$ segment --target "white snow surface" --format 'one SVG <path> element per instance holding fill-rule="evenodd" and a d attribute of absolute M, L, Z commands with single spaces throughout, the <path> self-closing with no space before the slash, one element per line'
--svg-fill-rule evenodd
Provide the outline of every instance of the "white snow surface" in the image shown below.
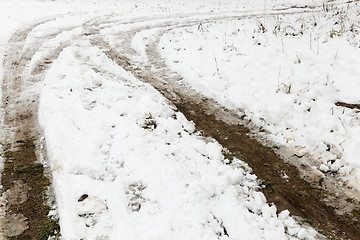
<path fill-rule="evenodd" d="M 170 68 L 182 75 L 185 82 L 194 89 L 232 109 L 241 109 L 245 111 L 247 118 L 270 133 L 269 137 L 274 141 L 297 151 L 299 156 L 306 155 L 315 161 L 317 168 L 323 172 L 339 172 L 352 187 L 360 190 L 360 130 L 359 109 L 352 109 L 336 106 L 335 102 L 359 103 L 360 75 L 360 57 L 359 13 L 360 7 L 357 3 L 348 5 L 331 5 L 328 12 L 323 10 L 316 12 L 288 15 L 263 16 L 219 22 L 201 23 L 194 26 L 175 29 L 163 35 L 158 48 Z"/>
<path fill-rule="evenodd" d="M 213 140 L 203 138 L 194 132 L 194 126 L 179 112 L 174 111 L 162 96 L 150 86 L 139 81 L 109 60 L 102 51 L 83 40 L 74 46 L 66 48 L 52 66 L 45 79 L 41 95 L 40 114 L 40 121 L 45 130 L 45 135 L 59 211 L 61 233 L 64 239 L 125 239 L 228 239 L 227 233 L 233 239 L 313 239 L 316 231 L 301 227 L 290 217 L 288 210 L 276 215 L 276 207 L 267 204 L 264 195 L 258 191 L 258 182 L 245 163 L 239 160 L 230 165 L 226 165 L 221 146 Z M 84 201 L 78 201 L 84 194 L 89 195 Z"/>
<path fill-rule="evenodd" d="M 259 189 L 259 182 L 245 163 L 238 159 L 229 165 L 222 154 L 222 147 L 213 139 L 205 139 L 194 131 L 194 125 L 178 112 L 152 87 L 141 82 L 108 59 L 104 53 L 85 39 L 76 38 L 84 30 L 80 27 L 89 20 L 115 13 L 120 18 L 129 19 L 135 16 L 163 15 L 165 19 L 176 21 L 175 13 L 199 12 L 203 14 L 237 10 L 242 11 L 265 12 L 295 5 L 291 0 L 263 1 L 258 0 L 184 1 L 72 1 L 68 0 L 48 1 L 2 0 L 0 4 L 0 63 L 4 60 L 9 38 L 18 29 L 23 29 L 37 22 L 45 21 L 31 31 L 25 45 L 63 28 L 64 32 L 44 43 L 28 65 L 29 74 L 38 61 L 64 41 L 69 44 L 52 64 L 42 83 L 36 85 L 40 92 L 39 121 L 44 130 L 49 163 L 45 162 L 51 170 L 57 203 L 52 212 L 59 216 L 62 239 L 282 239 L 315 239 L 316 231 L 300 225 L 286 211 L 276 214 L 276 206 L 268 204 Z M 358 112 L 334 106 L 335 101 L 356 102 L 359 76 L 359 38 L 356 34 L 358 22 L 351 22 L 359 12 L 343 8 L 336 16 L 337 11 L 239 20 L 235 21 L 214 22 L 173 30 L 163 35 L 159 48 L 169 67 L 183 75 L 185 82 L 194 89 L 230 108 L 244 110 L 250 119 L 270 132 L 273 140 L 310 155 L 318 161 L 320 171 L 340 171 L 355 187 L 360 179 L 357 145 L 360 141 Z M 149 36 L 158 34 L 156 29 L 137 33 L 132 46 L 140 55 L 139 61 L 148 61 L 144 48 Z M 323 4 L 320 0 L 297 1 L 298 6 Z M 118 27 L 136 28 L 136 23 Z M 4 72 L 0 66 L 0 84 Z M 109 41 L 122 44 L 109 36 Z"/>

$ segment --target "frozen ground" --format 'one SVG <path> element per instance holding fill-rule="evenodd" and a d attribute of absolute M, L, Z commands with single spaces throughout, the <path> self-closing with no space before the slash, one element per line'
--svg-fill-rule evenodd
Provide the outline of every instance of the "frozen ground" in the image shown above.
<path fill-rule="evenodd" d="M 79 1 L 4 1 L 0 2 L 0 62 L 6 52 L 11 35 L 18 29 L 25 29 L 35 23 L 47 20 L 32 29 L 24 43 L 25 49 L 41 43 L 24 70 L 24 78 L 30 82 L 38 64 L 60 48 L 61 54 L 53 60 L 49 69 L 33 87 L 40 93 L 39 120 L 44 132 L 48 157 L 43 163 L 51 170 L 57 204 L 51 213 L 59 217 L 62 239 L 120 239 L 182 239 L 314 239 L 317 233 L 308 227 L 300 226 L 286 211 L 276 214 L 276 206 L 269 205 L 259 189 L 257 179 L 243 161 L 238 160 L 229 165 L 222 154 L 222 148 L 215 140 L 202 138 L 193 125 L 150 85 L 144 84 L 115 64 L 97 47 L 90 43 L 86 26 L 108 26 L 100 34 L 111 43 L 121 44 L 107 35 L 107 31 L 143 28 L 148 24 L 182 22 L 175 14 L 187 13 L 188 19 L 200 19 L 199 14 L 211 18 L 213 14 L 231 14 L 235 11 L 246 12 L 250 10 L 257 14 L 294 5 L 291 1 L 180 1 L 157 1 L 153 2 Z M 215 99 L 229 108 L 245 110 L 248 118 L 269 132 L 273 140 L 298 150 L 300 155 L 308 154 L 317 161 L 315 166 L 323 172 L 338 171 L 356 187 L 359 178 L 357 148 L 359 133 L 357 111 L 334 106 L 335 101 L 355 102 L 359 71 L 356 67 L 359 63 L 358 22 L 353 21 L 358 14 L 358 8 L 342 8 L 333 17 L 332 12 L 308 13 L 294 16 L 270 17 L 203 23 L 190 27 L 170 29 L 160 40 L 159 50 L 171 68 L 182 75 L 184 81 L 197 91 Z M 140 32 L 134 39 L 132 47 L 143 56 L 140 61 L 146 61 L 144 46 L 152 35 L 156 35 L 156 30 Z M 298 6 L 321 5 L 323 1 L 301 1 Z M 145 17 L 154 15 L 160 20 L 153 22 Z M 132 23 L 133 19 L 145 19 L 143 23 Z"/>
<path fill-rule="evenodd" d="M 45 131 L 54 179 L 54 185 L 59 205 L 59 214 L 63 237 L 69 239 L 87 238 L 116 239 L 118 235 L 125 239 L 226 239 L 230 235 L 232 239 L 283 239 L 294 237 L 302 238 L 312 235 L 299 227 L 288 215 L 286 211 L 276 216 L 276 207 L 267 205 L 264 196 L 258 192 L 256 178 L 241 161 L 234 162 L 231 166 L 225 165 L 220 145 L 209 139 L 205 141 L 194 132 L 194 126 L 184 118 L 182 114 L 171 109 L 163 97 L 150 87 L 138 81 L 108 60 L 102 52 L 85 41 L 75 47 L 67 48 L 52 66 L 45 80 L 40 107 L 40 119 Z M 82 201 L 77 200 L 86 193 L 89 197 Z M 101 72 L 94 71 L 94 67 Z"/>
<path fill-rule="evenodd" d="M 222 104 L 232 109 L 243 109 L 250 120 L 270 133 L 270 138 L 282 145 L 286 145 L 297 151 L 298 156 L 306 156 L 315 161 L 316 168 L 324 173 L 338 172 L 355 188 L 360 189 L 359 146 L 360 142 L 359 109 L 350 109 L 335 105 L 336 102 L 359 103 L 360 73 L 358 66 L 360 65 L 359 6 L 355 4 L 345 5 L 329 4 L 321 11 L 286 16 L 280 15 L 268 16 L 217 23 L 204 23 L 192 27 L 178 28 L 165 34 L 160 41 L 159 49 L 170 67 L 181 74 L 190 86 L 207 96 L 214 98 Z"/>

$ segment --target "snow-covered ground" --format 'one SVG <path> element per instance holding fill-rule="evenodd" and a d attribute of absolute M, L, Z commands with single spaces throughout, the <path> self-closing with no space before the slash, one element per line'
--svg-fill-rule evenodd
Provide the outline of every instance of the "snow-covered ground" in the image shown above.
<path fill-rule="evenodd" d="M 166 239 L 227 239 L 227 233 L 234 239 L 265 239 L 310 238 L 315 233 L 299 227 L 286 211 L 276 215 L 276 207 L 268 205 L 263 194 L 257 191 L 256 176 L 252 175 L 244 163 L 239 160 L 228 166 L 221 152 L 222 147 L 211 139 L 204 139 L 195 133 L 193 124 L 187 121 L 182 114 L 173 110 L 161 95 L 148 85 L 142 83 L 109 60 L 101 50 L 84 41 L 63 51 L 51 68 L 45 80 L 40 107 L 40 121 L 44 127 L 53 174 L 55 191 L 58 200 L 60 223 L 64 239 L 119 239 Z M 84 201 L 78 201 L 84 194 L 89 195 Z"/>
<path fill-rule="evenodd" d="M 316 162 L 316 166 L 321 172 L 337 171 L 349 181 L 350 185 L 360 190 L 360 154 L 359 150 L 360 138 L 359 109 L 350 109 L 335 105 L 336 102 L 359 103 L 360 75 L 360 34 L 360 6 L 356 4 L 339 5 L 328 5 L 328 10 L 292 15 L 261 16 L 256 18 L 235 20 L 213 23 L 202 23 L 196 26 L 175 29 L 165 34 L 160 41 L 159 50 L 170 68 L 178 72 L 184 77 L 184 81 L 196 90 L 232 109 L 243 109 L 250 120 L 270 133 L 270 138 L 281 145 L 286 145 L 297 151 L 299 156 L 307 155 Z"/>
<path fill-rule="evenodd" d="M 84 31 L 82 25 L 92 19 L 103 18 L 109 15 L 124 19 L 134 19 L 152 14 L 162 15 L 171 21 L 178 21 L 174 14 L 193 12 L 210 15 L 214 12 L 251 11 L 265 14 L 273 9 L 283 9 L 294 5 L 294 1 L 287 0 L 269 1 L 224 1 L 114 1 L 4 1 L 0 1 L 0 62 L 2 62 L 12 33 L 43 20 L 50 20 L 34 28 L 26 39 L 25 47 L 62 28 L 63 32 L 44 41 L 27 68 L 28 78 L 38 62 L 63 43 L 67 44 L 37 87 L 40 94 L 39 119 L 45 135 L 49 167 L 53 175 L 53 185 L 58 205 L 51 213 L 59 217 L 63 239 L 166 239 L 313 239 L 316 235 L 315 230 L 299 225 L 286 210 L 276 215 L 276 206 L 269 205 L 259 189 L 257 179 L 240 159 L 227 166 L 220 144 L 211 139 L 205 139 L 194 131 L 194 125 L 178 112 L 151 86 L 141 82 L 108 59 L 104 53 L 85 38 L 79 38 Z M 160 41 L 159 50 L 170 68 L 180 73 L 192 88 L 230 108 L 245 110 L 248 118 L 271 133 L 271 138 L 317 160 L 317 167 L 322 171 L 340 171 L 356 188 L 360 179 L 359 157 L 357 146 L 360 142 L 358 111 L 335 107 L 335 101 L 356 103 L 359 86 L 359 21 L 359 8 L 342 6 L 336 11 L 324 11 L 284 16 L 260 16 L 256 18 L 202 23 L 192 27 L 176 28 L 164 34 Z M 132 45 L 146 59 L 143 45 L 156 29 L 137 34 Z M 298 6 L 312 5 L 321 6 L 322 0 L 299 1 Z M 135 24 L 114 27 L 131 29 L 139 26 Z"/>

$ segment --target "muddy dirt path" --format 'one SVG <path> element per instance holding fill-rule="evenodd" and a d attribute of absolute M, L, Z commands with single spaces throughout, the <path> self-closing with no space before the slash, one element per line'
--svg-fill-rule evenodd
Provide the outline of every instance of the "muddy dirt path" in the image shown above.
<path fill-rule="evenodd" d="M 184 114 L 188 120 L 192 120 L 196 126 L 196 130 L 202 132 L 204 137 L 210 137 L 216 140 L 229 151 L 224 154 L 229 160 L 235 157 L 248 163 L 255 173 L 263 182 L 265 186 L 262 190 L 268 201 L 274 203 L 279 211 L 288 209 L 293 216 L 299 216 L 304 221 L 329 238 L 340 239 L 357 239 L 360 233 L 357 218 L 350 214 L 338 215 L 334 206 L 323 201 L 328 192 L 319 185 L 315 186 L 303 180 L 298 169 L 290 165 L 275 153 L 274 149 L 265 146 L 257 140 L 249 136 L 250 131 L 240 115 L 223 108 L 212 100 L 193 93 L 176 83 L 176 79 L 182 79 L 172 74 L 161 64 L 161 60 L 154 51 L 154 47 L 149 47 L 148 52 L 152 64 L 159 72 L 154 74 L 154 68 L 147 69 L 133 63 L 127 56 L 123 56 L 110 49 L 105 50 L 107 56 L 128 71 L 132 72 L 137 78 L 151 84 Z M 289 177 L 284 178 L 285 174 Z"/>
<path fill-rule="evenodd" d="M 49 55 L 42 58 L 30 75 L 27 71 L 27 67 L 32 58 L 47 39 L 52 39 L 66 29 L 62 29 L 55 33 L 45 34 L 43 40 L 36 41 L 26 45 L 25 42 L 30 32 L 38 26 L 52 20 L 52 18 L 48 20 L 39 22 L 23 30 L 17 31 L 9 41 L 9 48 L 4 63 L 3 97 L 4 113 L 3 127 L 5 127 L 3 152 L 4 166 L 1 179 L 3 187 L 1 198 L 3 203 L 2 208 L 5 213 L 0 217 L 1 237 L 15 239 L 46 239 L 50 236 L 56 236 L 59 231 L 57 221 L 47 216 L 51 209 L 50 205 L 55 205 L 55 200 L 51 191 L 50 182 L 51 177 L 43 165 L 47 157 L 43 134 L 38 122 L 38 114 L 39 94 L 37 84 L 41 83 L 46 71 L 66 45 L 54 48 Z"/>
<path fill-rule="evenodd" d="M 225 156 L 231 160 L 235 157 L 248 163 L 258 177 L 262 180 L 264 188 L 262 190 L 269 202 L 275 203 L 279 212 L 285 209 L 290 210 L 291 214 L 298 217 L 304 222 L 309 224 L 322 234 L 331 239 L 357 239 L 360 235 L 357 206 L 358 200 L 348 197 L 356 194 L 344 194 L 345 183 L 343 189 L 339 191 L 335 178 L 324 179 L 316 175 L 316 172 L 309 170 L 310 166 L 301 164 L 300 169 L 287 163 L 283 156 L 279 156 L 281 146 L 277 146 L 258 138 L 260 134 L 256 134 L 257 128 L 245 120 L 242 112 L 233 112 L 221 106 L 211 99 L 206 98 L 197 93 L 191 91 L 189 87 L 180 82 L 182 77 L 168 69 L 156 50 L 160 35 L 170 29 L 165 26 L 160 32 L 157 39 L 147 46 L 146 51 L 150 64 L 139 63 L 136 59 L 136 54 L 131 47 L 131 40 L 139 30 L 124 32 L 117 36 L 124 40 L 121 48 L 114 49 L 101 37 L 93 37 L 91 42 L 102 49 L 108 57 L 126 70 L 132 73 L 139 79 L 150 84 L 167 98 L 171 104 L 175 105 L 176 109 L 184 114 L 187 118 L 195 123 L 197 131 L 202 132 L 203 136 L 215 139 L 226 149 Z M 338 208 L 345 208 L 349 211 L 340 212 Z M 175 27 L 183 27 L 183 23 Z M 287 153 L 288 157 L 295 157 Z M 157 24 L 156 28 L 163 27 Z M 189 21 L 186 25 L 193 24 Z M 304 181 L 304 178 L 312 181 Z"/>
<path fill-rule="evenodd" d="M 197 130 L 202 132 L 204 136 L 214 138 L 228 150 L 224 154 L 230 159 L 235 157 L 245 161 L 251 166 L 254 172 L 263 182 L 265 187 L 263 191 L 269 202 L 275 203 L 279 211 L 289 209 L 293 216 L 298 216 L 329 238 L 342 239 L 357 239 L 360 233 L 358 220 L 359 212 L 354 215 L 337 215 L 332 203 L 345 200 L 337 197 L 326 203 L 323 198 L 332 193 L 319 186 L 315 186 L 303 180 L 297 168 L 291 166 L 275 153 L 275 149 L 268 147 L 253 137 L 249 137 L 249 133 L 256 132 L 256 127 L 245 121 L 241 112 L 232 112 L 218 105 L 215 101 L 205 98 L 184 85 L 177 83 L 182 77 L 168 69 L 156 50 L 160 34 L 173 28 L 196 24 L 200 21 L 210 21 L 257 16 L 257 13 L 239 13 L 229 12 L 222 15 L 213 16 L 201 15 L 181 15 L 172 18 L 160 17 L 161 23 L 151 23 L 155 19 L 146 17 L 123 21 L 111 19 L 112 15 L 95 18 L 82 26 L 84 32 L 77 37 L 90 40 L 92 44 L 101 48 L 109 58 L 141 80 L 150 84 L 166 97 L 170 103 L 196 124 Z M 43 38 L 25 47 L 25 41 L 32 30 L 37 26 L 46 22 L 41 21 L 28 28 L 16 32 L 10 42 L 4 64 L 3 100 L 5 135 L 6 140 L 3 155 L 5 159 L 2 181 L 2 203 L 5 210 L 5 216 L 0 217 L 1 233 L 6 237 L 14 239 L 46 239 L 50 235 L 56 235 L 60 228 L 55 221 L 47 216 L 50 208 L 46 203 L 54 201 L 48 191 L 51 179 L 40 159 L 46 160 L 46 150 L 42 132 L 38 122 L 39 89 L 37 85 L 42 81 L 48 68 L 64 49 L 77 41 L 65 42 L 59 46 L 54 46 L 50 54 L 43 56 L 31 73 L 26 73 L 26 67 L 44 42 L 65 31 L 75 28 L 61 29 L 56 33 L 44 34 Z M 131 46 L 131 41 L 137 32 L 152 28 L 162 29 L 146 50 L 150 63 L 146 65 L 135 60 L 136 55 Z M 99 31 L 115 24 L 129 24 L 143 22 L 144 26 L 115 35 L 124 41 L 120 47 L 114 50 L 102 37 Z M 289 14 L 314 11 L 314 7 L 297 11 L 283 12 Z M 283 178 L 285 173 L 289 178 Z M 268 15 L 280 14 L 275 12 Z M 351 205 L 348 209 L 355 209 Z"/>
<path fill-rule="evenodd" d="M 2 176 L 2 197 L 5 201 L 5 218 L 2 218 L 2 229 L 3 237 L 10 237 L 17 239 L 21 236 L 29 238 L 41 234 L 33 232 L 47 224 L 43 220 L 47 213 L 47 209 L 44 203 L 46 187 L 49 185 L 49 181 L 43 174 L 44 170 L 42 165 L 38 163 L 36 154 L 40 141 L 40 130 L 37 126 L 37 105 L 38 97 L 34 94 L 23 94 L 26 88 L 25 82 L 23 80 L 23 72 L 27 63 L 35 52 L 31 50 L 24 51 L 24 42 L 32 29 L 44 22 L 39 22 L 26 29 L 16 32 L 10 40 L 10 47 L 7 53 L 4 63 L 5 72 L 3 86 L 3 103 L 5 108 L 4 117 L 4 124 L 6 127 L 5 137 L 6 141 L 3 156 L 5 161 Z"/>

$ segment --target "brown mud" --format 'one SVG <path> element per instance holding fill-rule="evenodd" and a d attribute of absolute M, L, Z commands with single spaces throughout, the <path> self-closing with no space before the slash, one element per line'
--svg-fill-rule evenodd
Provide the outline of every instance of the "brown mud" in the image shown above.
<path fill-rule="evenodd" d="M 59 227 L 56 221 L 47 216 L 51 208 L 46 205 L 46 191 L 50 184 L 49 178 L 44 175 L 44 168 L 42 164 L 37 162 L 37 158 L 35 153 L 36 149 L 35 145 L 32 139 L 25 139 L 16 142 L 12 148 L 10 144 L 4 148 L 5 163 L 2 178 L 2 183 L 5 193 L 5 197 L 7 201 L 7 219 L 5 223 L 7 231 L 6 235 L 11 239 L 42 239 L 46 240 L 49 236 L 53 236 L 59 233 Z M 22 227 L 18 227 L 21 222 L 18 218 L 14 218 L 14 216 L 22 216 L 26 223 Z"/>
<path fill-rule="evenodd" d="M 202 131 L 204 136 L 214 138 L 224 147 L 230 151 L 225 156 L 231 159 L 235 157 L 247 162 L 254 172 L 263 182 L 265 186 L 262 190 L 268 201 L 275 204 L 279 212 L 288 208 L 292 215 L 299 216 L 317 230 L 330 238 L 341 239 L 357 239 L 360 233 L 359 228 L 359 223 L 357 218 L 349 215 L 337 215 L 333 207 L 324 203 L 321 199 L 324 197 L 322 188 L 311 185 L 300 177 L 299 172 L 296 168 L 286 163 L 269 148 L 264 146 L 255 139 L 251 138 L 247 134 L 249 131 L 246 127 L 234 125 L 230 125 L 222 121 L 217 119 L 212 115 L 207 115 L 204 111 L 204 106 L 186 101 L 175 104 L 179 110 L 189 119 L 195 122 L 198 131 Z"/>
<path fill-rule="evenodd" d="M 47 239 L 51 236 L 57 237 L 60 230 L 56 220 L 48 216 L 51 208 L 48 204 L 54 205 L 53 199 L 48 196 L 51 189 L 51 183 L 50 176 L 39 159 L 46 158 L 46 151 L 41 139 L 43 134 L 38 122 L 38 111 L 39 93 L 32 91 L 32 85 L 42 80 L 43 73 L 51 63 L 51 59 L 56 58 L 61 50 L 56 48 L 47 59 L 40 61 L 30 77 L 26 73 L 26 67 L 32 57 L 42 45 L 41 41 L 32 43 L 31 47 L 25 48 L 24 43 L 32 29 L 47 21 L 42 21 L 28 28 L 16 32 L 9 42 L 9 47 L 4 62 L 4 77 L 2 89 L 3 101 L 3 108 L 4 144 L 1 155 L 4 159 L 4 167 L 1 180 L 3 187 L 0 194 L 3 202 L 2 208 L 5 212 L 5 216 L 1 216 L 1 237 L 8 239 Z M 43 40 L 56 36 L 52 34 L 46 36 Z"/>

